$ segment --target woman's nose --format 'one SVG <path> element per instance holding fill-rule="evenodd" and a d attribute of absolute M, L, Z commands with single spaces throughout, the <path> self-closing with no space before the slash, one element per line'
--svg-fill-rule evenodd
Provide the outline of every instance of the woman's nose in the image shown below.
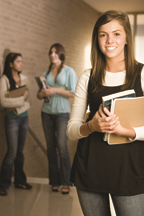
<path fill-rule="evenodd" d="M 112 43 L 113 41 L 113 36 L 112 35 L 108 35 L 107 39 L 107 43 Z"/>
<path fill-rule="evenodd" d="M 53 52 L 52 51 L 51 56 L 54 56 L 56 54 Z"/>

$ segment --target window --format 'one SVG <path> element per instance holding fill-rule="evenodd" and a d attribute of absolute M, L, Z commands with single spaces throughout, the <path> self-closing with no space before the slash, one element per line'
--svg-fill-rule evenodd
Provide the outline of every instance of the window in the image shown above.
<path fill-rule="evenodd" d="M 136 33 L 135 42 L 135 50 L 136 60 L 140 62 L 144 63 L 144 14 L 138 14 L 137 17 Z"/>

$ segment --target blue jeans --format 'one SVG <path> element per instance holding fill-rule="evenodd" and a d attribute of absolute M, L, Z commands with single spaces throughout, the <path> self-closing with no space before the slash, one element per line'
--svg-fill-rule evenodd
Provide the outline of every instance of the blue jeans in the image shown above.
<path fill-rule="evenodd" d="M 80 189 L 77 188 L 77 191 L 80 203 L 84 216 L 111 216 L 110 210 L 109 199 L 109 195 L 104 193 L 95 193 L 84 191 Z M 144 194 L 139 194 L 141 195 L 129 196 L 121 196 L 111 195 L 112 201 L 115 209 L 116 215 L 117 216 L 143 216 L 144 214 Z"/>
<path fill-rule="evenodd" d="M 26 137 L 28 129 L 28 117 L 17 117 L 19 116 L 13 117 L 5 116 L 4 122 L 5 128 L 5 132 L 7 144 L 7 152 L 2 164 L 0 176 L 0 188 L 7 188 L 11 185 L 12 168 L 14 164 L 14 184 L 25 183 L 26 181 L 26 176 L 23 170 L 24 160 L 23 150 L 25 145 Z"/>
<path fill-rule="evenodd" d="M 70 159 L 68 150 L 67 145 L 67 140 L 66 131 L 67 125 L 69 118 L 69 113 L 55 114 L 49 114 L 42 112 L 42 123 L 47 145 L 47 152 L 49 164 L 49 176 L 50 184 L 53 185 L 71 185 L 70 178 L 70 170 L 71 168 L 70 163 Z M 60 168 L 59 166 L 60 163 Z"/>

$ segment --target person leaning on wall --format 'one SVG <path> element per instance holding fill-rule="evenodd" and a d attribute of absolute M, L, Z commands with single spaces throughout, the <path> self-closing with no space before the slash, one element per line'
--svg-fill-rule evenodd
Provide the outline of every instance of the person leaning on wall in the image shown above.
<path fill-rule="evenodd" d="M 69 98 L 73 98 L 77 81 L 77 77 L 75 71 L 70 67 L 64 64 L 65 60 L 65 49 L 61 44 L 57 43 L 51 46 L 49 52 L 50 65 L 47 71 L 43 73 L 43 77 L 45 77 L 48 89 L 43 88 L 37 95 L 37 99 L 42 99 L 45 97 L 50 97 L 50 103 L 44 102 L 42 106 L 42 112 L 41 112 L 43 128 L 47 144 L 47 150 L 49 165 L 49 182 L 52 187 L 52 191 L 57 192 L 59 191 L 59 186 L 62 185 L 62 189 L 61 190 L 62 194 L 69 194 L 69 186 L 71 185 L 70 178 L 70 171 L 71 167 L 69 154 L 67 146 L 67 140 L 66 131 L 68 120 L 69 120 L 70 106 Z M 57 154 L 57 148 L 59 155 L 59 160 Z M 58 161 L 60 161 L 60 171 L 59 166 Z"/>
<path fill-rule="evenodd" d="M 110 193 L 117 216 L 144 216 L 144 125 L 136 128 L 124 128 L 119 121 L 118 117 L 114 115 L 107 109 L 102 107 L 102 97 L 111 94 L 134 88 L 137 97 L 144 95 L 144 69 L 143 65 L 135 60 L 132 35 L 130 23 L 127 13 L 120 11 L 111 10 L 102 14 L 96 22 L 93 30 L 92 39 L 91 58 L 92 70 L 86 70 L 80 77 L 76 88 L 74 100 L 72 108 L 71 117 L 68 124 L 67 131 L 68 136 L 71 140 L 75 140 L 79 139 L 78 144 L 77 151 L 75 155 L 71 173 L 71 180 L 76 187 L 80 203 L 85 216 L 110 216 L 109 195 Z M 104 133 L 115 134 L 119 136 L 124 136 L 131 140 L 131 143 L 115 145 L 109 145 L 103 139 Z M 90 109 L 89 117 L 85 123 L 84 119 L 87 103 L 88 102 Z"/>
<path fill-rule="evenodd" d="M 7 152 L 4 159 L 1 167 L 0 178 L 0 195 L 7 195 L 7 190 L 11 184 L 12 170 L 14 164 L 14 182 L 15 188 L 26 189 L 30 189 L 33 187 L 27 183 L 26 176 L 23 169 L 24 163 L 24 156 L 23 151 L 25 144 L 28 128 L 28 110 L 31 105 L 31 99 L 29 86 L 27 77 L 22 74 L 22 68 L 23 64 L 22 59 L 22 55 L 19 53 L 9 53 L 6 58 L 5 62 L 4 69 L 0 82 L 1 105 L 5 108 L 5 113 L 4 122 L 5 132 L 7 144 Z M 26 84 L 26 90 L 22 96 L 13 98 L 9 98 L 7 93 L 12 90 L 16 89 L 22 86 Z"/>

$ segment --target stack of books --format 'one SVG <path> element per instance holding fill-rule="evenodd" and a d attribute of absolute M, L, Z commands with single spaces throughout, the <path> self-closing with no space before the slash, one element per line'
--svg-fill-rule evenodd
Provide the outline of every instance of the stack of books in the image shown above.
<path fill-rule="evenodd" d="M 41 91 L 44 86 L 44 89 L 47 89 L 46 78 L 42 76 L 37 76 L 39 77 L 35 77 L 35 79 L 40 89 Z M 50 97 L 44 97 L 44 101 L 47 103 L 50 103 Z"/>
<path fill-rule="evenodd" d="M 104 107 L 106 107 L 111 113 L 116 115 L 119 119 L 121 126 L 125 128 L 139 127 L 144 126 L 144 97 L 135 97 L 135 92 L 132 88 L 132 90 L 128 90 L 124 91 L 114 94 L 102 97 L 103 108 Z M 122 144 L 132 142 L 127 137 L 115 135 L 116 134 L 104 134 L 104 141 L 108 141 L 106 142 L 111 145 L 116 144 Z"/>
<path fill-rule="evenodd" d="M 14 98 L 18 97 L 23 96 L 23 95 L 26 90 L 26 85 L 22 85 L 24 86 L 21 86 L 15 89 L 8 92 L 7 91 L 7 95 L 6 96 L 10 98 Z"/>

